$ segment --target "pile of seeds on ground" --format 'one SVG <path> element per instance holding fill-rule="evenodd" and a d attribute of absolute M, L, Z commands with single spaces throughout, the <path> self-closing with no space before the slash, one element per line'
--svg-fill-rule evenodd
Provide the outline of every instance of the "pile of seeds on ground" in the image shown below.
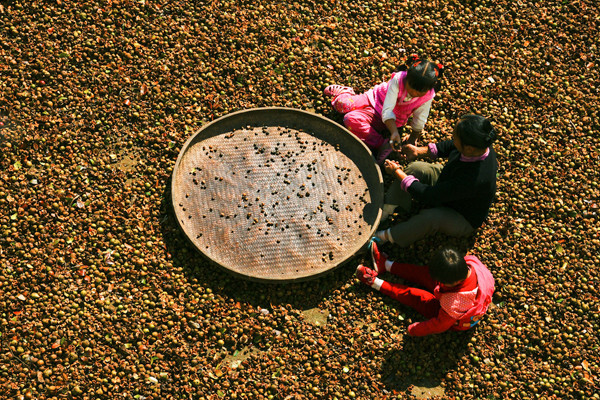
<path fill-rule="evenodd" d="M 599 190 L 598 6 L 596 1 L 315 1 L 277 2 L 258 1 L 110 0 L 48 2 L 11 0 L 0 2 L 0 370 L 0 398 L 165 399 L 271 398 L 358 399 L 438 396 L 451 399 L 598 398 L 599 266 Z M 340 121 L 321 92 L 330 83 L 353 85 L 357 93 L 381 82 L 414 51 L 446 65 L 443 88 L 436 95 L 423 141 L 447 139 L 457 117 L 471 111 L 491 117 L 498 129 L 499 183 L 497 197 L 486 225 L 468 241 L 450 241 L 476 255 L 493 270 L 498 285 L 493 308 L 476 330 L 417 339 L 405 336 L 406 326 L 421 317 L 361 285 L 354 277 L 352 263 L 317 281 L 279 287 L 245 282 L 209 266 L 180 231 L 170 205 L 170 177 L 181 145 L 204 123 L 241 108 L 285 105 L 310 110 Z M 440 236 L 422 241 L 407 249 L 385 248 L 394 258 L 425 263 L 430 251 L 448 238 Z"/>

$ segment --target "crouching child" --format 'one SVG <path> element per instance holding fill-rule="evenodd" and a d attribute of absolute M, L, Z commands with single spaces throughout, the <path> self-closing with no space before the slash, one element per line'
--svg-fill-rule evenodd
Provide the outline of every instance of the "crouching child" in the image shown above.
<path fill-rule="evenodd" d="M 477 257 L 470 255 L 464 256 L 451 247 L 443 247 L 434 254 L 428 266 L 401 263 L 389 260 L 386 254 L 379 251 L 376 242 L 371 243 L 371 252 L 373 263 L 373 270 L 363 265 L 358 266 L 356 274 L 360 281 L 410 307 L 429 319 L 411 324 L 407 329 L 410 336 L 423 336 L 451 330 L 457 331 L 468 330 L 479 322 L 487 310 L 494 292 L 494 279 L 490 271 Z M 389 272 L 424 288 L 423 289 L 385 281 L 378 276 L 385 272 Z"/>

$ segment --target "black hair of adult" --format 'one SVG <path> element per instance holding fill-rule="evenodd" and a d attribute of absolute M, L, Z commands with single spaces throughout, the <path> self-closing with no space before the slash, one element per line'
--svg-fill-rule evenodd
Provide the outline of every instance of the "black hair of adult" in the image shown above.
<path fill-rule="evenodd" d="M 433 279 L 443 284 L 453 284 L 461 281 L 467 278 L 469 269 L 464 258 L 464 255 L 458 252 L 455 248 L 444 246 L 435 252 L 432 256 L 429 265 L 429 273 Z"/>
<path fill-rule="evenodd" d="M 483 116 L 471 114 L 468 114 L 461 117 L 456 126 L 455 131 L 462 145 L 468 145 L 480 149 L 485 149 L 491 145 L 496 140 L 497 134 L 490 121 Z"/>
<path fill-rule="evenodd" d="M 440 76 L 440 68 L 433 62 L 426 60 L 418 60 L 408 68 L 406 78 L 408 84 L 415 90 L 421 92 L 426 92 L 437 86 Z"/>

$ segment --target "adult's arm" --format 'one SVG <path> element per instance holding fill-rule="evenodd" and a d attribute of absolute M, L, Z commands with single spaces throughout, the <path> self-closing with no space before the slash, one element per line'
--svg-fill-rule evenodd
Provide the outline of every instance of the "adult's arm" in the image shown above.
<path fill-rule="evenodd" d="M 411 161 L 427 157 L 435 160 L 436 156 L 433 155 L 432 150 L 436 149 L 434 143 L 427 146 L 416 146 L 412 144 L 404 144 L 401 150 L 400 155 L 404 160 Z"/>
<path fill-rule="evenodd" d="M 432 154 L 432 158 L 448 158 L 448 157 L 453 150 L 456 150 L 453 140 L 449 139 L 444 141 L 438 142 L 434 144 L 435 150 L 435 154 Z"/>

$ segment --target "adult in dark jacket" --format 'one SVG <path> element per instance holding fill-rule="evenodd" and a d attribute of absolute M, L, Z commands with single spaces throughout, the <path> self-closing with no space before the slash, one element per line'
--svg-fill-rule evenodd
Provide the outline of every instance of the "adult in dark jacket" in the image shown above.
<path fill-rule="evenodd" d="M 441 232 L 451 236 L 467 236 L 483 224 L 495 195 L 496 187 L 497 159 L 491 144 L 496 140 L 496 132 L 488 119 L 478 115 L 465 115 L 457 123 L 451 140 L 419 147 L 409 144 L 402 147 L 402 154 L 409 161 L 427 157 L 433 160 L 440 158 L 449 159 L 444 166 L 415 160 L 404 171 L 396 161 L 386 160 L 385 171 L 396 178 L 387 194 L 384 209 L 384 219 L 398 206 L 408 211 L 413 198 L 427 206 L 420 213 L 401 223 L 384 230 L 376 232 L 375 236 L 384 241 L 388 241 L 404 247 L 430 234 Z"/>

